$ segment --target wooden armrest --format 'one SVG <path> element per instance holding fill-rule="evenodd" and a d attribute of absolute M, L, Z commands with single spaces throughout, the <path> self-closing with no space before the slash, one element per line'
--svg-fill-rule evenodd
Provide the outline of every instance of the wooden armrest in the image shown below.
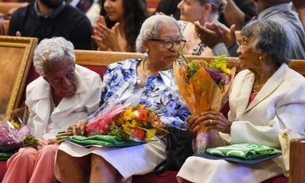
<path fill-rule="evenodd" d="M 305 165 L 305 139 L 292 139 L 290 142 L 290 152 L 289 179 L 289 183 L 301 183 L 305 182 L 305 169 L 301 168 Z"/>

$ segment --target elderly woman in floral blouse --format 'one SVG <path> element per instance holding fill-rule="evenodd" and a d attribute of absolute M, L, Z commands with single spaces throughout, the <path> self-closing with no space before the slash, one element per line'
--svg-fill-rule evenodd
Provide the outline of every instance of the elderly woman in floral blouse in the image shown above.
<path fill-rule="evenodd" d="M 188 108 L 181 97 L 176 84 L 173 78 L 172 64 L 179 56 L 176 47 L 183 47 L 185 42 L 182 35 L 177 21 L 172 17 L 163 15 L 153 15 L 144 22 L 136 42 L 137 51 L 142 52 L 146 52 L 148 56 L 138 59 L 130 59 L 109 65 L 106 71 L 103 79 L 104 85 L 102 89 L 102 99 L 101 103 L 105 106 L 122 101 L 122 103 L 144 104 L 150 108 L 154 109 L 156 113 L 163 123 L 181 129 L 186 129 L 185 122 L 190 113 Z M 166 158 L 165 147 L 165 143 L 161 140 L 157 140 L 151 142 L 136 146 L 121 148 L 98 147 L 84 148 L 66 143 L 61 144 L 57 156 L 57 178 L 64 183 L 70 182 L 77 183 L 81 183 L 90 181 L 90 183 L 99 182 L 105 183 L 124 182 L 130 180 L 133 175 L 141 174 L 145 174 L 153 171 L 154 167 Z M 70 127 L 77 135 L 83 132 L 87 121 L 80 121 L 75 125 Z"/>

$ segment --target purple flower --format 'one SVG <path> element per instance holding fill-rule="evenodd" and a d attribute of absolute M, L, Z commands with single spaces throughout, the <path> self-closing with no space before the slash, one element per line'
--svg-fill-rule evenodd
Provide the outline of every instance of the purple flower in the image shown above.
<path fill-rule="evenodd" d="M 214 70 L 208 67 L 205 67 L 206 71 L 207 71 L 214 81 L 218 83 L 218 81 L 222 79 L 224 74 L 220 72 Z"/>

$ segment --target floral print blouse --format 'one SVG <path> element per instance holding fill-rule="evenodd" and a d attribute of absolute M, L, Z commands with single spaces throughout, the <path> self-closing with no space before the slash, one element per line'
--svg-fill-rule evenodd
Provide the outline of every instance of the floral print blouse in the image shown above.
<path fill-rule="evenodd" d="M 186 131 L 186 118 L 190 115 L 190 111 L 181 96 L 175 81 L 172 69 L 160 72 L 157 75 L 148 77 L 144 88 L 140 87 L 139 84 L 141 81 L 136 72 L 136 68 L 138 64 L 143 59 L 129 59 L 124 61 L 120 61 L 116 63 L 110 64 L 104 74 L 102 92 L 101 111 L 106 105 L 110 106 L 119 103 L 123 103 L 128 100 L 133 100 L 137 104 L 144 104 L 148 107 L 155 110 L 156 113 L 163 123 Z"/>

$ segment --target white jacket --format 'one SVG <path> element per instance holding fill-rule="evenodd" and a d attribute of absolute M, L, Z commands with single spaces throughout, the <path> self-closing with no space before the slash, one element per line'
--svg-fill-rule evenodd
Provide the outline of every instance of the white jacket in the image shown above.
<path fill-rule="evenodd" d="M 254 142 L 260 143 L 277 148 L 280 148 L 280 144 L 278 138 L 278 134 L 286 129 L 290 129 L 297 132 L 303 126 L 304 129 L 305 117 L 304 118 L 305 107 L 305 79 L 303 76 L 291 69 L 284 63 L 268 80 L 248 107 L 249 98 L 252 88 L 254 80 L 254 74 L 248 70 L 240 71 L 233 82 L 232 90 L 230 96 L 230 105 L 229 120 L 237 120 L 231 124 L 231 143 Z"/>
<path fill-rule="evenodd" d="M 63 98 L 62 100 L 54 110 L 52 113 L 51 108 L 51 88 L 50 84 L 40 77 L 35 80 L 28 85 L 26 91 L 26 102 L 25 102 L 29 109 L 29 119 L 28 121 L 29 125 L 33 127 L 32 132 L 36 137 L 48 136 L 50 138 L 55 137 L 55 134 L 60 131 L 64 131 L 67 127 L 75 123 L 81 119 L 85 119 L 88 115 L 92 113 L 98 108 L 101 95 L 101 88 L 102 84 L 100 76 L 96 73 L 88 69 L 78 65 L 75 66 L 75 71 L 78 84 L 77 90 L 74 96 L 69 98 Z M 48 128 L 48 124 L 53 122 L 52 131 Z"/>

